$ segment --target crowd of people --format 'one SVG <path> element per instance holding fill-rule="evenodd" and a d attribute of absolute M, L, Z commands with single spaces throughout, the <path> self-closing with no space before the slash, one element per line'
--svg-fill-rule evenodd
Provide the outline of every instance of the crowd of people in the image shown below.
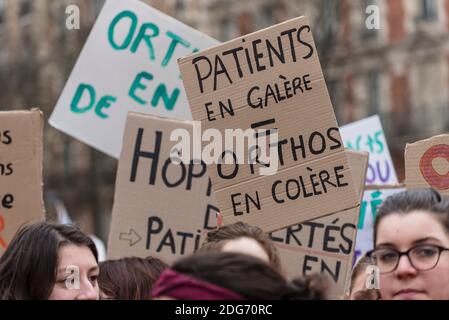
<path fill-rule="evenodd" d="M 51 300 L 58 299 L 71 300 L 82 299 L 147 300 L 151 299 L 168 300 L 319 300 L 328 299 L 330 283 L 324 275 L 318 274 L 287 279 L 276 248 L 269 235 L 257 227 L 240 222 L 220 227 L 208 234 L 201 248 L 196 252 L 169 265 L 155 257 L 129 257 L 116 260 L 109 260 L 99 263 L 97 249 L 91 239 L 74 226 L 41 222 L 25 226 L 18 231 L 0 260 L 0 300 Z M 435 189 L 417 189 L 403 192 L 387 198 L 378 210 L 374 227 L 374 249 L 368 252 L 355 264 L 345 298 L 353 300 L 438 299 L 449 300 L 449 199 L 442 197 Z M 72 273 L 66 272 L 75 266 Z"/>

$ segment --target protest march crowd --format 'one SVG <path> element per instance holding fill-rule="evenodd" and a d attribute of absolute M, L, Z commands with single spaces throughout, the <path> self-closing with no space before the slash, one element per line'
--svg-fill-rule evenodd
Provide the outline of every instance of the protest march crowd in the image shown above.
<path fill-rule="evenodd" d="M 399 186 L 379 119 L 375 116 L 343 127 L 338 127 L 307 18 L 299 17 L 222 44 L 138 1 L 107 0 L 50 118 L 50 125 L 118 160 L 118 165 L 106 260 L 101 257 L 98 245 L 74 224 L 46 220 L 42 198 L 42 114 L 39 110 L 0 112 L 0 300 L 325 300 L 329 299 L 368 300 L 449 299 L 449 179 L 447 171 L 449 158 L 449 135 L 444 134 L 407 145 L 405 152 L 405 182 Z M 229 151 L 235 160 L 241 156 L 217 143 L 227 129 L 260 129 L 254 136 L 277 134 L 273 149 L 276 161 L 243 163 L 221 162 Z M 191 155 L 190 140 L 195 127 L 192 120 L 202 123 L 202 147 L 214 153 L 214 161 L 173 162 L 173 154 Z M 188 134 L 188 147 L 179 149 L 172 137 L 177 129 Z"/>
<path fill-rule="evenodd" d="M 75 226 L 40 222 L 23 227 L 15 236 L 0 260 L 0 299 L 93 299 L 146 300 L 150 299 L 201 300 L 276 300 L 327 299 L 328 280 L 320 274 L 286 279 L 277 249 L 268 235 L 259 228 L 240 222 L 224 226 L 209 232 L 202 246 L 193 254 L 180 259 L 170 265 L 155 257 L 130 257 L 98 263 L 98 254 L 94 242 Z M 361 258 L 354 267 L 345 297 L 352 300 L 405 299 L 449 299 L 449 199 L 443 197 L 432 188 L 404 191 L 388 198 L 379 209 L 374 229 L 374 249 Z M 380 281 L 377 287 L 369 285 L 367 267 L 378 267 Z M 66 271 L 68 266 L 78 266 L 78 279 Z M 78 280 L 78 289 L 73 288 Z"/>

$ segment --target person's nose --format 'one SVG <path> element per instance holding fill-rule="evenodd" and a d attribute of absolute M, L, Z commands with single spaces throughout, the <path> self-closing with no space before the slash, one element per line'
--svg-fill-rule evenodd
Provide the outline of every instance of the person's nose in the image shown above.
<path fill-rule="evenodd" d="M 99 298 L 99 291 L 96 284 L 91 282 L 86 279 L 82 284 L 81 284 L 79 293 L 77 297 L 77 300 L 98 300 Z"/>
<path fill-rule="evenodd" d="M 396 276 L 399 278 L 411 277 L 415 276 L 418 272 L 418 270 L 412 265 L 410 260 L 409 260 L 408 256 L 404 255 L 402 255 L 399 259 L 398 265 L 395 271 Z"/>

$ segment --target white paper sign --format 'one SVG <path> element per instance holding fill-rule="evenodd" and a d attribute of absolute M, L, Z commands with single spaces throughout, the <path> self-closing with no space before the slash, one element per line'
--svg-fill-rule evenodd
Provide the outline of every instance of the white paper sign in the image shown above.
<path fill-rule="evenodd" d="M 349 124 L 341 127 L 340 131 L 345 147 L 358 151 L 365 151 L 369 152 L 369 160 L 366 179 L 366 185 L 389 185 L 398 183 L 397 177 L 385 137 L 383 129 L 378 115 L 375 115 Z M 377 208 L 383 201 L 388 196 L 403 190 L 404 189 L 387 189 L 385 190 L 373 190 L 365 191 L 360 211 L 357 236 L 356 240 L 355 257 L 357 259 L 362 254 L 372 249 L 372 242 L 373 224 Z"/>
<path fill-rule="evenodd" d="M 357 151 L 364 151 L 369 152 L 369 161 L 366 180 L 366 185 L 371 185 L 394 184 L 398 182 L 396 174 L 385 137 L 383 129 L 378 115 L 375 115 L 349 124 L 341 127 L 340 131 L 345 147 Z"/>
<path fill-rule="evenodd" d="M 191 114 L 180 75 L 177 59 L 202 49 L 218 44 L 219 42 L 191 28 L 137 0 L 120 1 L 107 0 L 93 28 L 50 118 L 50 124 L 60 130 L 115 158 L 119 158 L 127 112 L 131 111 L 150 114 L 183 120 L 192 120 Z"/>

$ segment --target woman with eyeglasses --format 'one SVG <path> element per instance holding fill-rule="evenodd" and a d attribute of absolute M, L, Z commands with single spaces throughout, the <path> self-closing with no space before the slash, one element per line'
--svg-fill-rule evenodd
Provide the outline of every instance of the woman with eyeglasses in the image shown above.
<path fill-rule="evenodd" d="M 419 189 L 402 192 L 387 198 L 378 210 L 378 214 L 374 226 L 374 249 L 367 254 L 376 263 L 380 277 L 380 291 L 382 299 L 388 300 L 395 299 L 401 300 L 408 299 L 426 299 L 449 300 L 449 200 L 442 197 L 435 189 Z"/>

